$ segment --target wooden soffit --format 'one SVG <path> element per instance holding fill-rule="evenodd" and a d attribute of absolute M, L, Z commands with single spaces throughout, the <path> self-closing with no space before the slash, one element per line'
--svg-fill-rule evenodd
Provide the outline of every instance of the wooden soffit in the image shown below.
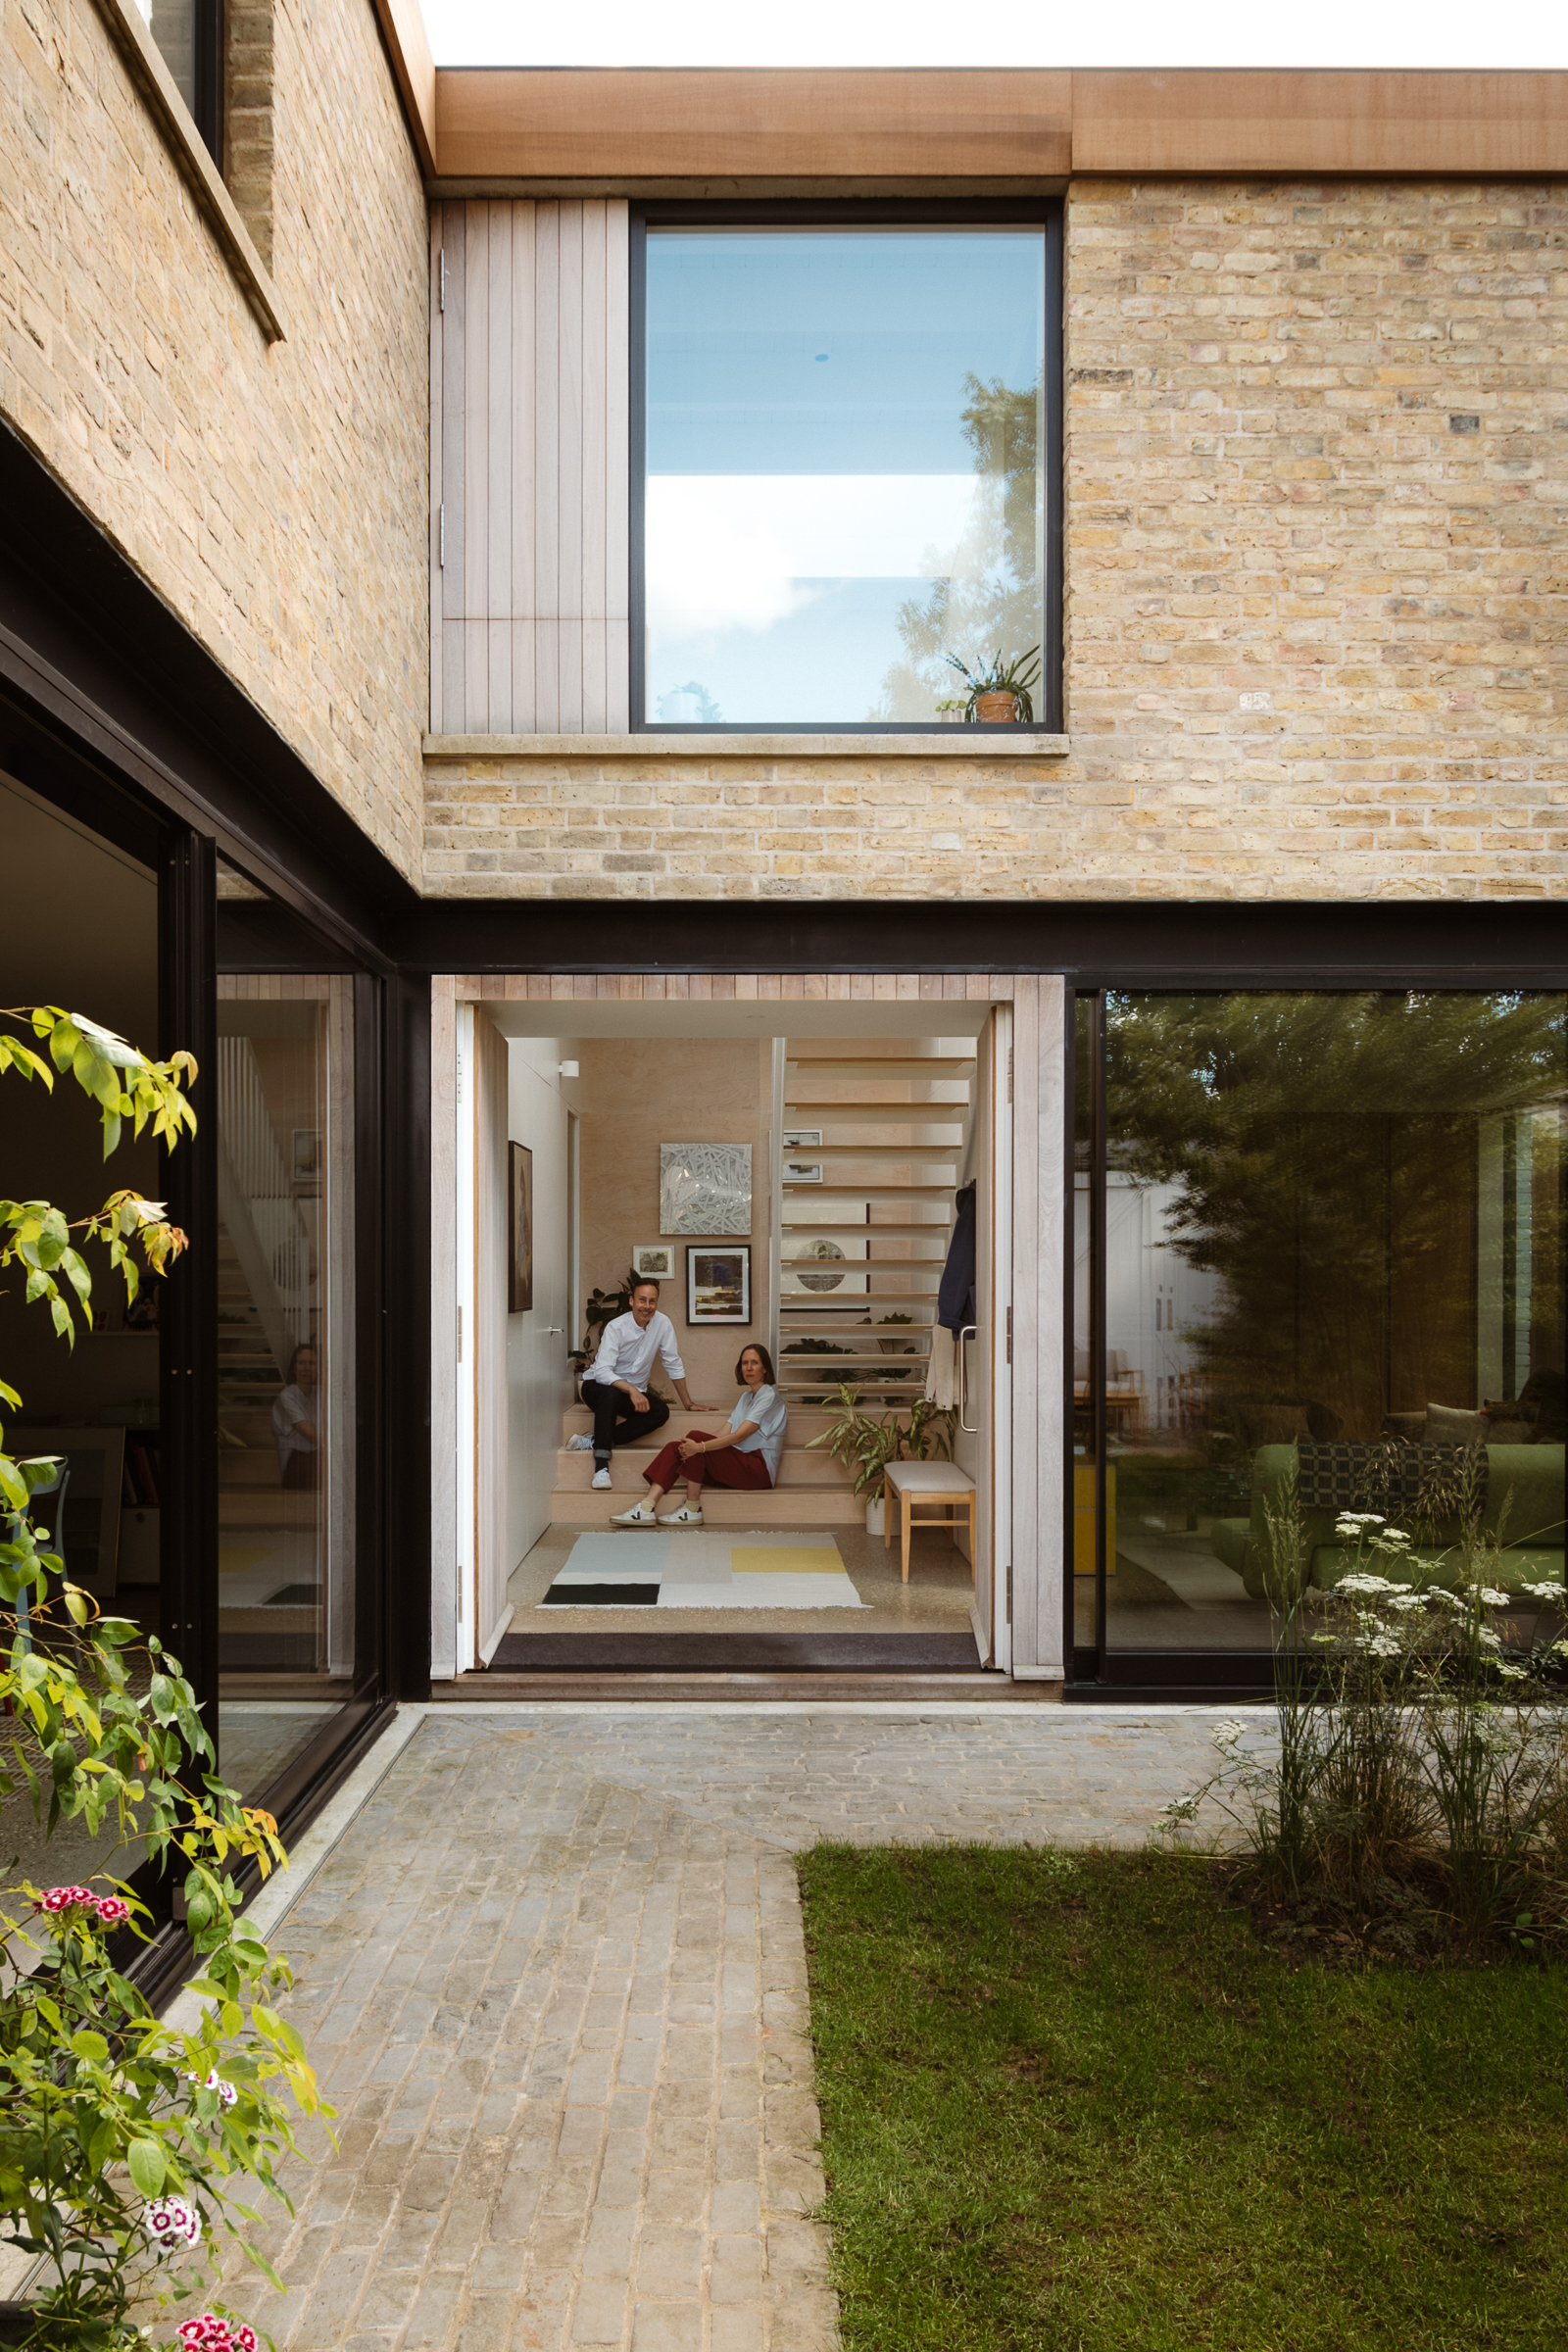
<path fill-rule="evenodd" d="M 1078 174 L 1358 174 L 1501 176 L 1568 174 L 1568 73 L 1216 72 L 563 70 L 444 68 L 433 73 L 434 174 L 447 185 L 589 181 L 625 187 L 701 183 L 1029 181 Z"/>

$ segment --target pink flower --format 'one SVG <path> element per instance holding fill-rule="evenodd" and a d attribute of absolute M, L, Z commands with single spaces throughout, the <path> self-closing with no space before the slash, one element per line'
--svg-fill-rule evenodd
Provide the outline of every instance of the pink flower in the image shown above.
<path fill-rule="evenodd" d="M 235 2352 L 257 2352 L 258 2339 L 253 2329 L 247 2325 L 243 2323 L 233 2329 L 231 2339 Z"/>
<path fill-rule="evenodd" d="M 209 2312 L 180 2324 L 177 2331 L 180 2341 L 191 2352 L 235 2352 L 241 2338 L 232 2335 L 225 2320 L 217 2314 Z M 256 2338 L 248 2328 L 241 2330 L 241 2336 L 250 2335 L 250 2344 L 246 2352 L 254 2352 Z"/>
<path fill-rule="evenodd" d="M 79 1906 L 93 1906 L 96 1900 L 90 1888 L 78 1886 L 53 1887 L 45 1891 L 35 1907 L 52 1914 L 58 1914 Z"/>
<path fill-rule="evenodd" d="M 200 2214 L 189 2201 L 175 2194 L 158 2199 L 147 2206 L 143 2215 L 143 2224 L 162 2253 L 172 2253 L 180 2246 L 194 2247 L 203 2235 Z"/>
<path fill-rule="evenodd" d="M 97 1908 L 100 1921 L 111 1926 L 120 1924 L 129 1918 L 129 1904 L 122 1898 L 116 1895 L 98 1898 Z"/>
<path fill-rule="evenodd" d="M 186 2078 L 199 2088 L 204 2088 L 216 2092 L 221 2104 L 227 2109 L 237 2103 L 238 2092 L 235 2086 L 220 2076 L 215 2068 L 205 2080 L 190 2075 Z"/>

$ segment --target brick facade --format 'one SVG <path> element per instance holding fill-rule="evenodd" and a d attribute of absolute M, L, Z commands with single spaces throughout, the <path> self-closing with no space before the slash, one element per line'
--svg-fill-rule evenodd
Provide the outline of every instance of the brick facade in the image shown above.
<path fill-rule="evenodd" d="M 1071 756 L 1053 760 L 465 759 L 427 760 L 426 889 L 445 895 L 999 898 L 1547 896 L 1568 882 L 1568 766 L 1563 579 L 1568 499 L 1568 185 L 1078 181 L 1067 206 L 1066 710 Z"/>
<path fill-rule="evenodd" d="M 0 409 L 384 851 L 413 876 L 419 870 L 419 731 L 428 703 L 426 496 L 428 416 L 426 204 L 374 16 L 367 0 L 273 0 L 267 43 L 245 8 L 236 15 L 230 94 L 240 96 L 237 196 L 251 229 L 266 234 L 288 339 L 270 346 L 92 0 L 0 0 Z M 275 133 L 269 141 L 256 115 L 259 59 L 270 74 Z"/>

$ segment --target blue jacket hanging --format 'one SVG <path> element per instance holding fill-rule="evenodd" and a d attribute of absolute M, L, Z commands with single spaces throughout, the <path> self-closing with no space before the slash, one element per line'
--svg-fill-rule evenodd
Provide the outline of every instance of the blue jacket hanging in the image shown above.
<path fill-rule="evenodd" d="M 972 1181 L 958 1190 L 956 1196 L 956 1221 L 938 1294 L 937 1323 L 956 1335 L 974 1320 L 976 1261 L 976 1186 Z"/>

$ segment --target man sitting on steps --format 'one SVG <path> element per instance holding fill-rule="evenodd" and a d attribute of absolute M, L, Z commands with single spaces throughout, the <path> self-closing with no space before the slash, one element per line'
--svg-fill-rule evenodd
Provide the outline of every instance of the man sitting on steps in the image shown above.
<path fill-rule="evenodd" d="M 667 1421 L 669 1406 L 645 1393 L 656 1354 L 661 1356 L 684 1407 L 694 1410 L 670 1319 L 659 1309 L 660 1285 L 647 1277 L 633 1287 L 630 1312 L 612 1319 L 605 1329 L 595 1361 L 583 1378 L 583 1399 L 594 1412 L 594 1489 L 611 1488 L 610 1458 L 615 1443 L 637 1443 Z"/>

